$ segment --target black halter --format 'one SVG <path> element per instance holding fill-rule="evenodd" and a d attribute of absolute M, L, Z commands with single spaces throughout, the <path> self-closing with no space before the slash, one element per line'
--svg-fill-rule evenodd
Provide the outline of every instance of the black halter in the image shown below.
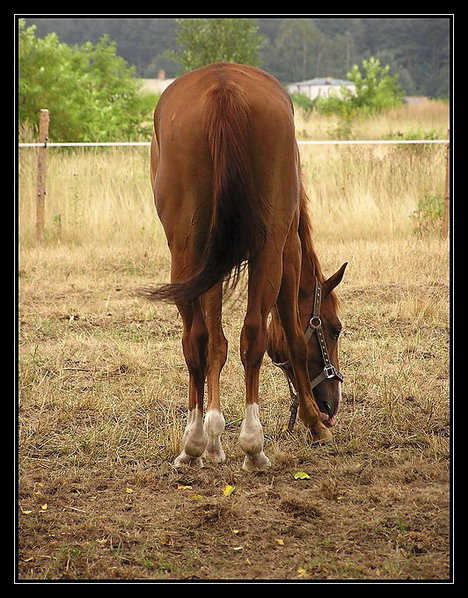
<path fill-rule="evenodd" d="M 310 318 L 308 326 L 304 334 L 307 343 L 315 332 L 317 336 L 321 352 L 324 365 L 323 371 L 310 382 L 312 389 L 322 382 L 327 379 L 336 378 L 342 383 L 344 379 L 342 374 L 333 366 L 329 357 L 328 351 L 323 331 L 322 322 L 320 315 L 322 296 L 322 285 L 316 278 L 316 284 L 312 317 Z M 299 399 L 297 391 L 292 380 L 290 371 L 291 365 L 288 359 L 287 361 L 279 363 L 273 362 L 273 364 L 281 369 L 285 374 L 289 387 L 291 399 L 290 414 L 290 419 L 288 425 L 288 430 L 292 431 L 297 415 L 299 403 Z M 325 401 L 320 401 L 316 400 L 322 406 L 330 418 L 333 414 L 330 405 Z"/>

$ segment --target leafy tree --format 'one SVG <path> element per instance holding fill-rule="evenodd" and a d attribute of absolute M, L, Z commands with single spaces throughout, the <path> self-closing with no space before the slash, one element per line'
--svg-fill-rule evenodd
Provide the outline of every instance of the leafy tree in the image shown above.
<path fill-rule="evenodd" d="M 401 103 L 403 93 L 398 84 L 398 74 L 390 75 L 390 65 L 382 66 L 378 58 L 372 57 L 368 60 L 364 60 L 362 64 L 363 73 L 356 64 L 346 76 L 355 84 L 355 92 L 343 87 L 341 95 L 327 98 L 319 98 L 316 104 L 318 111 L 324 113 L 337 113 L 348 119 L 358 115 L 368 115 L 392 107 Z"/>
<path fill-rule="evenodd" d="M 347 76 L 355 85 L 356 89 L 356 93 L 349 98 L 351 102 L 356 109 L 360 109 L 365 108 L 371 111 L 377 111 L 394 106 L 401 103 L 402 97 L 402 91 L 398 84 L 398 74 L 390 75 L 390 65 L 382 66 L 379 60 L 373 56 L 362 62 L 363 74 L 358 65 L 354 65 Z"/>
<path fill-rule="evenodd" d="M 374 55 L 382 64 L 391 64 L 390 73 L 392 75 L 398 74 L 398 83 L 406 95 L 415 95 L 415 85 L 409 72 L 406 68 L 401 65 L 401 62 L 393 50 L 384 50 Z"/>
<path fill-rule="evenodd" d="M 305 116 L 308 117 L 312 112 L 314 108 L 316 103 L 316 99 L 312 100 L 307 95 L 300 93 L 295 92 L 290 94 L 292 102 L 293 102 L 294 106 L 302 110 Z"/>
<path fill-rule="evenodd" d="M 353 138 L 352 123 L 357 116 L 368 116 L 400 104 L 402 100 L 403 93 L 398 84 L 398 74 L 390 75 L 390 65 L 383 67 L 377 58 L 372 57 L 368 60 L 364 60 L 362 64 L 363 73 L 356 64 L 346 76 L 355 84 L 355 92 L 343 87 L 340 95 L 333 95 L 326 98 L 318 97 L 315 101 L 315 107 L 322 114 L 336 114 L 340 117 L 335 129 L 328 131 L 334 137 L 343 139 Z"/>
<path fill-rule="evenodd" d="M 332 39 L 328 39 L 325 48 L 322 64 L 322 75 L 343 78 L 352 66 L 357 60 L 357 54 L 354 40 L 352 35 L 348 30 L 343 34 L 337 34 Z"/>
<path fill-rule="evenodd" d="M 309 79 L 319 74 L 321 67 L 321 63 L 325 49 L 326 39 L 311 19 L 284 19 L 279 29 L 275 42 L 276 69 L 278 77 L 282 80 L 296 81 Z"/>
<path fill-rule="evenodd" d="M 133 71 L 121 57 L 117 56 L 115 46 L 106 35 L 94 45 L 90 42 L 72 47 L 60 42 L 56 34 L 51 33 L 42 38 L 35 37 L 35 26 L 26 27 L 25 22 L 20 20 L 19 37 L 19 124 L 35 128 L 40 108 L 49 108 L 51 116 L 51 138 L 57 141 L 100 141 L 137 138 L 146 131 L 142 123 L 147 118 L 148 100 L 138 92 L 138 84 Z"/>
<path fill-rule="evenodd" d="M 259 27 L 258 32 L 266 38 L 260 49 L 261 61 L 264 68 L 285 83 L 318 76 L 344 77 L 351 65 L 373 56 L 382 56 L 381 63 L 391 65 L 400 75 L 400 81 L 407 93 L 437 97 L 447 97 L 449 89 L 449 34 L 450 22 L 448 17 L 392 18 L 375 17 L 371 18 L 320 18 L 315 19 L 269 18 L 250 19 Z M 168 60 L 166 52 L 176 50 L 176 33 L 179 28 L 174 18 L 69 18 L 27 18 L 27 23 L 37 25 L 37 35 L 42 37 L 51 32 L 56 32 L 61 41 L 70 45 L 89 41 L 96 43 L 106 33 L 117 44 L 118 52 L 129 64 L 135 65 L 138 76 L 154 77 L 158 69 L 163 68 L 169 77 L 176 76 L 179 64 Z M 307 23 L 311 23 L 320 31 L 322 44 L 313 46 L 313 37 L 317 42 L 316 30 L 309 41 L 307 34 L 302 35 L 301 26 L 305 32 L 308 28 Z M 389 62 L 383 53 L 391 52 L 394 58 Z M 277 43 L 281 34 L 283 43 Z M 241 19 L 231 18 L 234 23 Z M 306 68 L 304 72 L 304 55 Z M 413 90 L 409 91 L 412 82 Z"/>
<path fill-rule="evenodd" d="M 167 18 L 152 19 L 146 18 L 69 18 L 27 18 L 27 25 L 33 24 L 37 26 L 36 35 L 42 37 L 51 32 L 56 32 L 61 40 L 69 45 L 76 44 L 82 44 L 87 41 L 97 43 L 106 33 L 116 43 L 119 55 L 136 67 L 138 76 L 144 76 L 149 63 L 156 55 L 168 49 L 175 49 L 174 35 L 176 26 L 175 19 Z"/>
<path fill-rule="evenodd" d="M 178 49 L 171 57 L 179 63 L 182 73 L 202 67 L 217 62 L 233 62 L 255 66 L 260 65 L 259 49 L 263 39 L 258 33 L 258 27 L 252 19 L 220 18 L 216 19 L 176 19 L 178 27 L 176 40 Z"/>

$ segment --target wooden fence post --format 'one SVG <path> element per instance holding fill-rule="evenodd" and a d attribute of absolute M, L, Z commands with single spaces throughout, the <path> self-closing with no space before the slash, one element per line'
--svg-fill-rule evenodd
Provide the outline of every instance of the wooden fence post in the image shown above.
<path fill-rule="evenodd" d="M 36 238 L 38 242 L 42 242 L 44 237 L 45 213 L 46 179 L 47 153 L 47 144 L 49 132 L 49 111 L 41 108 L 39 116 L 39 143 L 46 144 L 38 149 L 37 176 L 37 192 L 36 215 Z"/>
<path fill-rule="evenodd" d="M 446 146 L 446 166 L 445 189 L 445 194 L 443 215 L 442 224 L 442 237 L 447 238 L 449 229 L 450 195 L 450 129 L 448 129 L 448 142 Z"/>

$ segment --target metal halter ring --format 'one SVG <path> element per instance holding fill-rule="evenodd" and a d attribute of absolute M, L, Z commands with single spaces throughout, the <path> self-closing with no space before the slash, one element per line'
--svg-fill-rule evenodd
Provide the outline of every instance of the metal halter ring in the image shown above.
<path fill-rule="evenodd" d="M 315 329 L 321 327 L 322 325 L 322 321 L 320 317 L 318 316 L 312 316 L 312 317 L 309 322 L 310 326 Z"/>

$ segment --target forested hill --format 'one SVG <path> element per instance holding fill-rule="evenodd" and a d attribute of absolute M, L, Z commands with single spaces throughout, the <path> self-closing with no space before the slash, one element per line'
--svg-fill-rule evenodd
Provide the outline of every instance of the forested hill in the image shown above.
<path fill-rule="evenodd" d="M 273 18 L 255 19 L 264 40 L 261 51 L 262 66 L 285 83 L 320 76 L 344 77 L 351 66 L 372 55 L 380 59 L 382 63 L 391 65 L 407 95 L 426 95 L 432 97 L 447 97 L 449 72 L 449 17 L 422 18 Z M 118 54 L 135 67 L 139 77 L 155 77 L 158 69 L 165 69 L 167 77 L 178 75 L 178 66 L 167 53 L 176 49 L 176 19 L 166 18 L 44 18 L 26 19 L 27 25 L 35 24 L 39 38 L 52 31 L 66 44 L 81 44 L 87 41 L 95 42 L 106 34 L 116 43 Z"/>

